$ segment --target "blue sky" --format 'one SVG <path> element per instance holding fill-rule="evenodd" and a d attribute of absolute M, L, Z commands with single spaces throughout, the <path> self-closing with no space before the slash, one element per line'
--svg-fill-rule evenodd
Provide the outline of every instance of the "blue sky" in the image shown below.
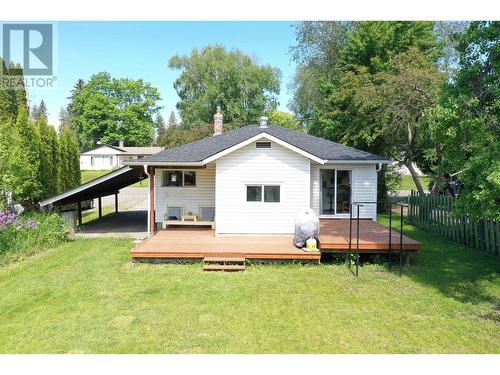
<path fill-rule="evenodd" d="M 178 97 L 173 87 L 173 83 L 180 73 L 168 68 L 168 59 L 175 54 L 189 54 L 193 48 L 200 48 L 209 44 L 220 44 L 229 49 L 239 49 L 248 54 L 257 58 L 258 64 L 269 64 L 280 69 L 282 73 L 281 91 L 279 97 L 279 109 L 286 110 L 290 97 L 287 87 L 296 68 L 290 58 L 289 48 L 295 41 L 291 22 L 198 22 L 57 22 L 58 45 L 56 55 L 58 80 L 56 89 L 29 89 L 29 99 L 36 103 L 43 99 L 47 104 L 50 122 L 56 126 L 59 109 L 67 104 L 70 91 L 77 79 L 81 78 L 87 80 L 92 74 L 102 71 L 107 71 L 114 77 L 142 78 L 159 89 L 162 99 L 162 114 L 167 119 L 171 110 L 175 110 Z"/>

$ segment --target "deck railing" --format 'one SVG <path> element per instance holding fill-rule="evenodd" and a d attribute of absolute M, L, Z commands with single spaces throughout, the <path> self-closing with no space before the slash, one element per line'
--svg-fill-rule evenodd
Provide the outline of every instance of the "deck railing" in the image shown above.
<path fill-rule="evenodd" d="M 360 220 L 360 208 L 370 204 L 378 205 L 378 202 L 370 201 L 364 201 L 362 202 L 352 202 L 350 205 L 349 230 L 349 247 L 348 252 L 346 255 L 346 262 L 349 269 L 351 269 L 352 247 L 352 238 L 353 208 L 355 205 L 357 210 L 356 221 L 356 239 L 355 264 L 355 276 L 358 276 L 359 272 L 359 261 L 360 257 L 359 252 L 359 242 Z M 404 215 L 404 208 L 408 205 L 404 203 L 390 203 L 389 216 L 389 235 L 388 256 L 389 270 L 392 270 L 392 210 L 393 206 L 400 206 L 400 216 L 399 247 L 398 251 L 399 255 L 399 274 L 401 277 L 403 265 L 403 237 Z"/>

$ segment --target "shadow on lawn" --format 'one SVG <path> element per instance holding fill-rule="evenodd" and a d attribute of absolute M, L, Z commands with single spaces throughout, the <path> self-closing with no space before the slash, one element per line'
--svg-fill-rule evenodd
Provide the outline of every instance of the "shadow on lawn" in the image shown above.
<path fill-rule="evenodd" d="M 419 282 L 427 284 L 441 291 L 445 296 L 450 297 L 462 302 L 475 304 L 484 303 L 493 304 L 493 309 L 500 313 L 500 296 L 494 294 L 488 287 L 500 283 L 499 273 L 500 269 L 500 259 L 478 251 L 444 239 L 414 227 L 406 225 L 404 231 L 406 235 L 422 243 L 422 248 L 420 252 L 412 257 L 412 265 L 406 275 Z"/>

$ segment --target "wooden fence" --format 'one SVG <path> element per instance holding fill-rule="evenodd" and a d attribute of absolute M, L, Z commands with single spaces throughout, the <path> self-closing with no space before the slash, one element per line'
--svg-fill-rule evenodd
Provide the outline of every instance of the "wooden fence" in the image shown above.
<path fill-rule="evenodd" d="M 430 232 L 435 233 L 443 237 L 479 250 L 481 250 L 493 255 L 500 255 L 500 222 L 485 218 L 475 221 L 471 220 L 468 216 L 458 217 L 451 214 L 457 199 L 450 196 L 434 196 L 428 195 L 420 196 L 418 192 L 412 191 L 408 199 L 408 217 L 409 223 Z"/>

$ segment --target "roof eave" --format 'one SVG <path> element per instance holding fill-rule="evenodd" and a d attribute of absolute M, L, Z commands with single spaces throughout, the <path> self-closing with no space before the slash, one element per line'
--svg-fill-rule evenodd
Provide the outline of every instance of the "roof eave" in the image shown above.
<path fill-rule="evenodd" d="M 365 160 L 359 159 L 342 160 L 338 159 L 340 160 L 326 160 L 326 164 L 387 164 L 391 163 L 391 161 L 386 159 Z"/>

